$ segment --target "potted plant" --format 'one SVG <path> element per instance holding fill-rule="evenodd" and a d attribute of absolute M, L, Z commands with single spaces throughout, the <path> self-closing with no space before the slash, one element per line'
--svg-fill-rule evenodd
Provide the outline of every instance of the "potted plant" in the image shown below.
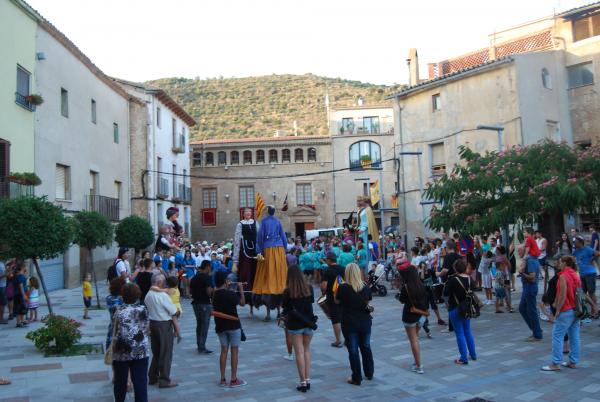
<path fill-rule="evenodd" d="M 370 155 L 362 155 L 360 158 L 361 166 L 364 168 L 366 168 L 370 166 L 372 161 Z"/>
<path fill-rule="evenodd" d="M 36 186 L 41 184 L 41 180 L 35 173 L 29 172 L 23 173 L 12 173 L 8 176 L 8 180 L 11 182 L 23 185 L 27 185 Z"/>
<path fill-rule="evenodd" d="M 41 105 L 44 101 L 43 97 L 39 94 L 31 94 L 27 96 L 26 95 L 26 100 L 33 105 Z"/>

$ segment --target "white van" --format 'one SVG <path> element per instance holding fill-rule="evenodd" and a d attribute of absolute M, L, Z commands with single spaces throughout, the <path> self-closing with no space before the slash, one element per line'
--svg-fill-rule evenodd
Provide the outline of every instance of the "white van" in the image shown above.
<path fill-rule="evenodd" d="M 330 237 L 336 236 L 343 237 L 343 233 L 344 227 L 338 227 L 336 228 L 328 228 L 309 230 L 305 230 L 306 241 L 310 241 L 321 236 Z"/>

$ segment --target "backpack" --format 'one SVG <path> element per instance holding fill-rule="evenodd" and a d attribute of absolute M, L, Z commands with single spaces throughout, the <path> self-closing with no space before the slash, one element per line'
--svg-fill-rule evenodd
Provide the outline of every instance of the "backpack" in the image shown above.
<path fill-rule="evenodd" d="M 459 283 L 461 287 L 465 290 L 465 298 L 462 302 L 458 302 L 456 295 L 454 297 L 458 305 L 458 311 L 461 317 L 467 319 L 476 318 L 480 316 L 481 303 L 479 299 L 475 293 L 471 290 L 470 285 L 470 277 L 468 280 L 468 288 L 465 288 L 458 276 L 457 276 L 456 279 Z"/>
<path fill-rule="evenodd" d="M 590 317 L 589 312 L 586 304 L 586 300 L 585 293 L 581 287 L 577 287 L 575 291 L 575 317 L 580 320 Z"/>
<path fill-rule="evenodd" d="M 109 283 L 115 278 L 118 276 L 116 266 L 119 261 L 122 261 L 119 259 L 117 259 L 112 265 L 108 267 L 107 272 L 107 282 L 109 282 Z"/>

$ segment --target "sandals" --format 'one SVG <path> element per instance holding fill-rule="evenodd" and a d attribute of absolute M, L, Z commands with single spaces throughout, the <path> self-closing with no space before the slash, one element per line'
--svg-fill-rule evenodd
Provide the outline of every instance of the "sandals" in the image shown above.
<path fill-rule="evenodd" d="M 10 385 L 11 383 L 11 381 L 5 378 L 0 378 L 0 385 Z"/>
<path fill-rule="evenodd" d="M 306 381 L 302 381 L 297 385 L 296 389 L 301 392 L 306 393 L 308 389 L 307 383 Z"/>
<path fill-rule="evenodd" d="M 561 365 L 563 367 L 569 368 L 570 369 L 576 369 L 576 364 L 569 362 L 562 362 Z"/>
<path fill-rule="evenodd" d="M 459 359 L 455 359 L 454 362 L 455 364 L 460 365 L 468 365 L 468 362 L 465 362 Z"/>
<path fill-rule="evenodd" d="M 339 341 L 341 342 L 335 342 L 331 343 L 331 346 L 337 348 L 342 348 L 343 346 L 343 342 Z"/>

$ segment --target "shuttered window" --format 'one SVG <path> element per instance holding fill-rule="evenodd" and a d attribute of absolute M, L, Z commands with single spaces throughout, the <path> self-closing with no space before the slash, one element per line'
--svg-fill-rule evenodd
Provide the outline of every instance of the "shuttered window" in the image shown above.
<path fill-rule="evenodd" d="M 312 205 L 312 187 L 310 183 L 306 184 L 296 184 L 296 195 L 297 205 Z"/>
<path fill-rule="evenodd" d="M 55 172 L 55 198 L 59 200 L 70 200 L 71 196 L 70 191 L 70 169 L 68 166 L 57 164 Z"/>
<path fill-rule="evenodd" d="M 443 175 L 446 169 L 444 143 L 430 144 L 431 162 L 431 175 L 434 176 L 439 175 Z"/>
<path fill-rule="evenodd" d="M 240 208 L 244 208 L 247 207 L 253 208 L 255 205 L 255 199 L 254 186 L 240 186 L 239 189 Z"/>

